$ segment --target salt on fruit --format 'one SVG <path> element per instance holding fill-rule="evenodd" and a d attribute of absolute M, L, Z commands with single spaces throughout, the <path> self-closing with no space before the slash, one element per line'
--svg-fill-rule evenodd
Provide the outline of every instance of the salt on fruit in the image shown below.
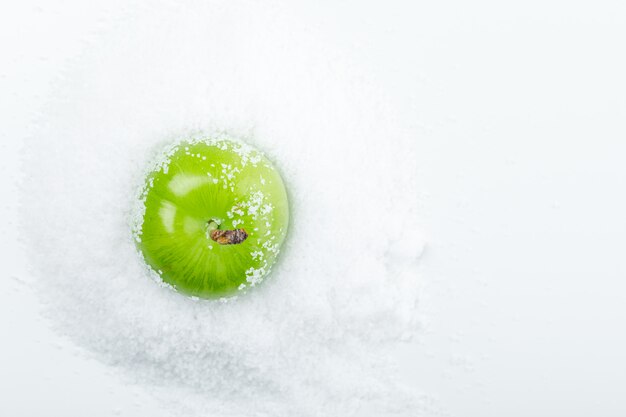
<path fill-rule="evenodd" d="M 230 138 L 209 138 L 204 137 L 184 140 L 168 147 L 159 157 L 147 175 L 140 196 L 142 211 L 134 231 L 135 241 L 147 265 L 167 284 L 186 295 L 203 298 L 217 298 L 234 295 L 257 285 L 268 275 L 278 255 L 288 229 L 289 211 L 287 195 L 281 176 L 269 160 L 259 151 L 247 144 Z"/>

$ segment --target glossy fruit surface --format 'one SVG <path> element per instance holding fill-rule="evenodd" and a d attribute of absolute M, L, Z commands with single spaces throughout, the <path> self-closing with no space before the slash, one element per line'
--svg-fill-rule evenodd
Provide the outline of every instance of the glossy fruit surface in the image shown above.
<path fill-rule="evenodd" d="M 278 255 L 287 232 L 289 217 L 287 194 L 279 173 L 263 154 L 245 143 L 223 138 L 217 139 L 203 138 L 180 142 L 167 149 L 152 171 L 147 176 L 141 196 L 143 212 L 135 231 L 135 240 L 146 262 L 164 281 L 182 293 L 203 298 L 215 298 L 232 295 L 259 284 L 269 272 Z"/>

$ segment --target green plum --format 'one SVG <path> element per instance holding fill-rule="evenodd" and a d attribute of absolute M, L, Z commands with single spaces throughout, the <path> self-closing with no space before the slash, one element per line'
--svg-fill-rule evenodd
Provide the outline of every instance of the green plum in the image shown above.
<path fill-rule="evenodd" d="M 160 276 L 161 280 L 182 293 L 201 298 L 219 298 L 237 294 L 259 284 L 267 276 L 279 253 L 288 229 L 289 213 L 287 194 L 281 176 L 269 160 L 259 151 L 244 143 L 228 138 L 194 138 L 171 145 L 156 166 L 147 176 L 141 195 L 142 213 L 140 221 L 135 230 L 135 239 L 146 263 Z"/>

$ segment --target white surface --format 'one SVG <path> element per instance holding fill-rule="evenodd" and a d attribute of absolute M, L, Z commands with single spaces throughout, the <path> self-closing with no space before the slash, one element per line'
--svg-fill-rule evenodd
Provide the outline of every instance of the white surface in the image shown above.
<path fill-rule="evenodd" d="M 626 35 L 626 9 L 619 3 L 528 2 L 512 5 L 454 2 L 431 7 L 403 3 L 387 6 L 347 3 L 299 6 L 302 18 L 317 20 L 337 31 L 337 42 L 348 50 L 355 46 L 389 91 L 406 97 L 406 107 L 398 108 L 399 117 L 413 117 L 424 133 L 417 139 L 422 153 L 416 164 L 421 180 L 422 211 L 418 214 L 429 243 L 421 262 L 426 289 L 421 307 L 430 322 L 418 344 L 402 348 L 406 378 L 436 399 L 437 406 L 450 416 L 520 415 L 620 416 L 626 414 L 622 391 L 626 383 L 625 289 L 626 209 L 626 169 L 621 161 L 625 154 L 626 72 L 622 41 Z M 120 9 L 118 4 L 82 5 L 78 2 L 28 3 L 13 4 L 0 18 L 0 81 L 2 214 L 2 254 L 5 284 L 0 292 L 0 325 L 4 330 L 0 359 L 0 415 L 21 416 L 53 415 L 134 416 L 159 416 L 158 404 L 139 387 L 127 386 L 101 364 L 86 357 L 53 333 L 38 315 L 37 301 L 22 280 L 29 281 L 24 257 L 15 243 L 19 238 L 16 223 L 20 142 L 65 62 L 75 58 L 85 45 L 97 46 L 99 28 L 118 18 L 129 19 L 143 7 Z"/>

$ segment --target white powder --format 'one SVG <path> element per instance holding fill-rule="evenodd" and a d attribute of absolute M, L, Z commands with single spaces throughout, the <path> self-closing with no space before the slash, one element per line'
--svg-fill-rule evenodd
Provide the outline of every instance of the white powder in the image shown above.
<path fill-rule="evenodd" d="M 66 74 L 40 123 L 38 134 L 28 142 L 25 158 L 29 173 L 24 186 L 24 226 L 38 276 L 37 288 L 57 329 L 163 399 L 175 416 L 415 416 L 423 408 L 421 397 L 402 386 L 387 357 L 397 344 L 415 333 L 419 282 L 417 263 L 422 243 L 415 219 L 417 204 L 414 131 L 393 112 L 394 101 L 380 92 L 373 77 L 318 28 L 304 26 L 298 15 L 274 4 L 190 2 L 185 8 L 165 4 L 146 9 L 95 44 Z M 290 232 L 273 274 L 257 290 L 226 304 L 190 299 L 155 285 L 135 251 L 131 233 L 131 213 L 146 164 L 168 141 L 192 132 L 225 130 L 265 151 L 282 173 L 290 194 L 291 218 Z"/>

